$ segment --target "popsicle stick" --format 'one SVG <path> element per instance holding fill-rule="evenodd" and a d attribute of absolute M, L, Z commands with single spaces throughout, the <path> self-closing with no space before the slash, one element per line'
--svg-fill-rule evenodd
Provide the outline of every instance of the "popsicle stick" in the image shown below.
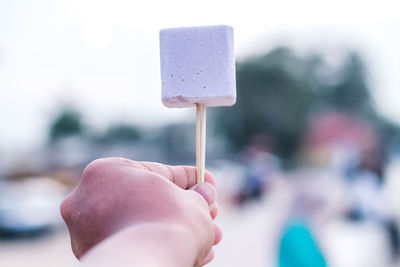
<path fill-rule="evenodd" d="M 200 182 L 201 172 L 200 162 L 201 156 L 200 154 L 201 150 L 201 114 L 200 110 L 201 110 L 200 104 L 196 104 L 196 164 L 197 170 L 196 174 L 197 179 L 196 182 L 198 183 Z"/>
<path fill-rule="evenodd" d="M 205 164 L 206 130 L 206 106 L 201 104 L 196 104 L 196 155 L 197 177 L 197 183 L 199 183 L 204 182 Z"/>
<path fill-rule="evenodd" d="M 206 106 L 204 105 L 202 105 L 201 114 L 201 146 L 200 150 L 201 156 L 200 169 L 200 182 L 204 182 L 205 168 L 205 164 L 206 144 Z"/>

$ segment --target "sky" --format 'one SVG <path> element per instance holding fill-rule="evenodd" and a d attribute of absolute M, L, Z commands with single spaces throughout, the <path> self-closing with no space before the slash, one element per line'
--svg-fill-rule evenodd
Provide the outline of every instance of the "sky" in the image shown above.
<path fill-rule="evenodd" d="M 249 56 L 268 51 L 278 45 L 288 45 L 300 54 L 319 52 L 325 54 L 334 61 L 340 51 L 355 49 L 365 58 L 370 74 L 369 79 L 378 110 L 392 121 L 400 122 L 400 5 L 393 1 L 363 1 L 357 0 L 317 1 L 313 0 L 293 1 L 261 1 L 249 0 L 243 1 L 223 0 L 183 1 L 173 0 L 167 1 L 79 0 L 0 0 L 0 150 L 7 150 L 28 147 L 45 143 L 49 121 L 63 105 L 73 105 L 83 112 L 87 121 L 94 127 L 105 127 L 112 119 L 149 125 L 194 119 L 194 111 L 190 109 L 167 109 L 161 103 L 161 86 L 159 64 L 159 46 L 158 33 L 160 29 L 171 27 L 228 24 L 234 27 L 236 58 L 241 60 Z"/>

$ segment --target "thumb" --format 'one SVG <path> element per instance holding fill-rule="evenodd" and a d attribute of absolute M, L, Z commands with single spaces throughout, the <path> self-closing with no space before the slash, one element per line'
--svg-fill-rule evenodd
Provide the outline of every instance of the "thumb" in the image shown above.
<path fill-rule="evenodd" d="M 189 190 L 192 190 L 196 192 L 202 196 L 204 198 L 208 205 L 211 211 L 214 207 L 216 202 L 217 194 L 214 186 L 209 183 L 205 182 L 202 183 L 198 184 L 197 184 L 190 188 Z"/>

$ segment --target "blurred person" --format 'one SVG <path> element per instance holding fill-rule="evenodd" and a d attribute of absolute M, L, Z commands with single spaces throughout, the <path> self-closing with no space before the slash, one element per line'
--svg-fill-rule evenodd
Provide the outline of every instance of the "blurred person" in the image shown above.
<path fill-rule="evenodd" d="M 61 203 L 61 213 L 69 229 L 72 249 L 76 257 L 80 259 L 83 266 L 183 266 L 203 266 L 212 260 L 213 254 L 212 246 L 218 243 L 221 239 L 221 230 L 213 221 L 217 214 L 216 192 L 213 186 L 215 182 L 213 175 L 207 171 L 205 178 L 206 183 L 196 184 L 196 167 L 172 166 L 149 162 L 138 162 L 120 158 L 108 158 L 94 161 L 85 168 L 80 182 L 73 192 Z"/>
<path fill-rule="evenodd" d="M 372 123 L 350 114 L 343 112 L 331 112 L 313 117 L 309 129 L 305 139 L 305 149 L 306 153 L 304 158 L 308 157 L 313 165 L 324 168 L 341 177 L 347 184 L 349 190 L 350 200 L 349 207 L 344 215 L 348 219 L 353 222 L 373 222 L 377 227 L 385 229 L 387 233 L 394 257 L 397 257 L 399 253 L 400 243 L 398 228 L 391 218 L 386 213 L 386 204 L 383 200 L 382 188 L 385 182 L 383 175 L 387 159 L 383 150 L 382 136 L 374 127 Z"/>
<path fill-rule="evenodd" d="M 388 228 L 391 229 L 391 240 L 394 250 L 395 254 L 399 259 L 400 249 L 399 231 L 400 221 L 400 197 L 399 193 L 400 187 L 400 182 L 399 178 L 400 172 L 400 160 L 398 156 L 392 159 L 391 159 L 386 168 L 384 174 L 385 179 L 385 183 L 382 188 L 384 201 L 385 203 L 387 218 L 389 219 Z"/>
<path fill-rule="evenodd" d="M 300 267 L 326 267 L 327 264 L 324 253 L 319 244 L 319 237 L 317 234 L 317 230 L 326 215 L 323 210 L 328 206 L 326 198 L 328 196 L 322 195 L 325 190 L 324 183 L 317 183 L 315 173 L 311 173 L 307 172 L 303 173 L 300 172 L 293 176 L 291 184 L 293 193 L 292 203 L 288 210 L 288 216 L 282 230 L 278 248 L 279 252 L 278 257 L 278 267 L 285 267 L 293 266 Z M 320 191 L 314 189 L 318 186 Z M 311 177 L 303 177 L 308 175 Z"/>
<path fill-rule="evenodd" d="M 238 196 L 238 203 L 241 204 L 249 200 L 256 200 L 261 198 L 263 194 L 269 190 L 272 186 L 275 174 L 280 171 L 280 164 L 279 159 L 270 153 L 269 153 L 271 145 L 268 137 L 264 135 L 259 134 L 253 136 L 251 139 L 250 144 L 246 149 L 246 157 L 247 165 L 243 183 Z"/>
<path fill-rule="evenodd" d="M 390 207 L 385 195 L 386 193 L 384 189 L 386 183 L 384 174 L 385 164 L 386 161 L 382 149 L 377 148 L 367 153 L 364 153 L 359 165 L 352 171 L 350 183 L 349 183 L 352 194 L 352 202 L 347 218 L 355 222 L 373 222 L 376 226 L 385 230 L 389 245 L 390 243 L 392 259 L 396 261 L 399 257 L 400 251 L 400 235 L 397 223 L 394 218 L 393 212 L 389 211 L 388 205 Z"/>
<path fill-rule="evenodd" d="M 325 267 L 327 266 L 325 258 L 320 248 L 313 232 L 308 221 L 307 221 L 305 217 L 294 217 L 285 225 L 279 246 L 279 252 L 278 267 L 290 267 L 294 266 L 299 267 Z"/>

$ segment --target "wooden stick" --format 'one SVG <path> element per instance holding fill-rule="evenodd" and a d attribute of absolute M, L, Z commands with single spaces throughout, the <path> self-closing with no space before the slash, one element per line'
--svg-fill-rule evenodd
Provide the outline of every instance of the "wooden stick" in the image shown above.
<path fill-rule="evenodd" d="M 206 106 L 201 104 L 196 104 L 196 155 L 197 177 L 197 183 L 199 183 L 204 182 L 205 164 L 205 159 L 206 137 Z"/>
<path fill-rule="evenodd" d="M 206 143 L 206 106 L 202 104 L 201 115 L 201 150 L 200 174 L 200 182 L 204 182 L 205 168 L 205 163 Z"/>
<path fill-rule="evenodd" d="M 196 104 L 196 164 L 197 170 L 196 175 L 197 179 L 197 183 L 199 183 L 201 175 L 200 161 L 201 157 L 200 153 L 201 151 L 201 113 L 200 115 L 201 106 L 200 104 Z"/>

